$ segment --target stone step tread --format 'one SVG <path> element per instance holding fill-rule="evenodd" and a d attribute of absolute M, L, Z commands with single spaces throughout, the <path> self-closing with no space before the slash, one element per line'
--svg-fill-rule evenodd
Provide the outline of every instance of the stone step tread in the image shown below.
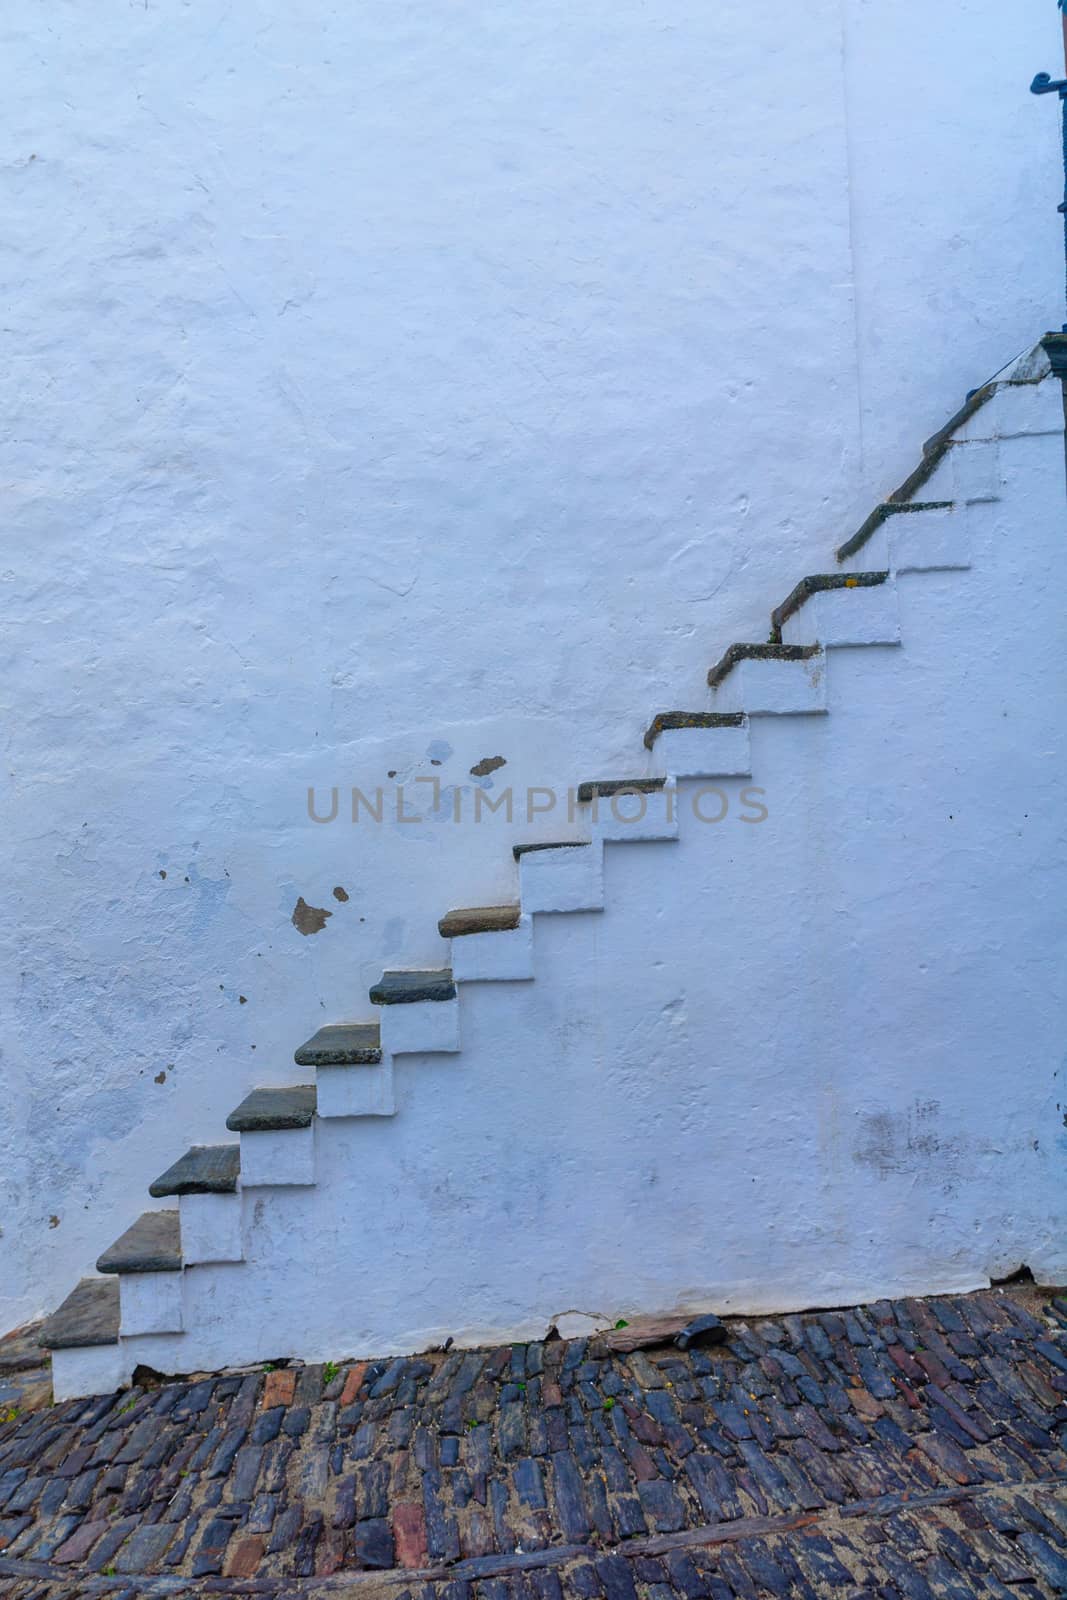
<path fill-rule="evenodd" d="M 409 970 L 386 971 L 379 982 L 370 989 L 370 1002 L 379 1005 L 413 1003 L 423 1001 L 450 1001 L 456 998 L 456 989 L 451 969 Z"/>
<path fill-rule="evenodd" d="M 577 794 L 579 804 L 587 804 L 598 798 L 611 798 L 621 793 L 634 793 L 649 794 L 657 792 L 663 788 L 667 779 L 663 777 L 646 777 L 633 779 L 601 780 L 580 783 Z"/>
<path fill-rule="evenodd" d="M 835 590 L 865 589 L 884 585 L 890 576 L 887 570 L 851 574 L 838 573 L 809 575 L 800 581 L 782 604 L 772 612 L 772 628 L 778 638 L 784 622 L 792 616 L 815 594 Z"/>
<path fill-rule="evenodd" d="M 99 1257 L 96 1268 L 100 1273 L 119 1274 L 179 1271 L 182 1265 L 179 1213 L 175 1210 L 147 1211 Z"/>
<path fill-rule="evenodd" d="M 240 1147 L 238 1143 L 211 1146 L 194 1146 L 149 1186 L 149 1193 L 155 1198 L 196 1194 L 235 1193 L 240 1171 Z"/>
<path fill-rule="evenodd" d="M 89 1277 L 82 1280 L 52 1315 L 44 1321 L 39 1338 L 40 1345 L 48 1349 L 79 1348 L 117 1344 L 120 1322 L 119 1286 L 116 1278 Z"/>
<path fill-rule="evenodd" d="M 381 1062 L 380 1029 L 377 1022 L 369 1023 L 345 1023 L 325 1025 L 295 1052 L 294 1059 L 297 1065 L 309 1067 L 375 1065 Z"/>
<path fill-rule="evenodd" d="M 874 534 L 889 518 L 904 514 L 914 514 L 953 509 L 953 501 L 925 502 L 898 502 L 892 499 L 878 506 L 856 532 L 836 552 L 836 560 L 843 562 L 859 552 Z"/>
<path fill-rule="evenodd" d="M 521 916 L 521 907 L 517 905 L 500 906 L 450 910 L 437 924 L 442 937 L 448 939 L 486 932 L 506 932 L 518 928 Z"/>
<path fill-rule="evenodd" d="M 246 1133 L 303 1129 L 310 1126 L 316 1114 L 316 1090 L 314 1085 L 255 1088 L 238 1107 L 228 1116 L 226 1126 L 231 1131 Z"/>
<path fill-rule="evenodd" d="M 708 673 L 708 683 L 711 688 L 717 688 L 728 675 L 735 665 L 744 660 L 797 662 L 807 660 L 820 653 L 821 647 L 816 644 L 803 646 L 768 643 L 735 643 L 729 647 L 720 660 Z"/>
<path fill-rule="evenodd" d="M 513 846 L 513 857 L 518 862 L 525 855 L 561 849 L 588 848 L 587 841 L 568 840 L 570 841 L 558 841 L 521 844 Z"/>
<path fill-rule="evenodd" d="M 672 711 L 656 715 L 644 736 L 644 745 L 651 750 L 660 734 L 670 731 L 693 729 L 739 728 L 744 726 L 746 721 L 744 713 L 719 713 Z"/>

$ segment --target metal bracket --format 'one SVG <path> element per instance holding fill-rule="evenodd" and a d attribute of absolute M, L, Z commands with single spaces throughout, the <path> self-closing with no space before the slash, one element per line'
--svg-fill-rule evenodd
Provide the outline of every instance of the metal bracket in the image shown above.
<path fill-rule="evenodd" d="M 1031 93 L 1035 95 L 1044 95 L 1054 93 L 1059 94 L 1061 98 L 1067 99 L 1067 80 L 1053 80 L 1048 73 L 1040 73 L 1034 79 L 1031 85 Z"/>

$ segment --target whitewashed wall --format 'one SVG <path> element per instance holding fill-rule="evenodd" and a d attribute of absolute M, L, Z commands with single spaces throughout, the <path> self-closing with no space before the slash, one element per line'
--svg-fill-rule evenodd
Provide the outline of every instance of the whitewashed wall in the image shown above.
<path fill-rule="evenodd" d="M 507 758 L 492 782 L 559 784 L 630 768 L 650 712 L 697 703 L 708 663 L 732 637 L 764 637 L 767 611 L 911 465 L 918 445 L 988 373 L 1060 319 L 1055 114 L 1025 94 L 1033 71 L 1057 64 L 1048 7 L 811 0 L 800 23 L 743 3 L 468 5 L 211 5 L 13 0 L 0 23 L 8 80 L 4 165 L 6 530 L 0 577 L 5 872 L 0 1047 L 0 1322 L 53 1304 L 140 1206 L 147 1184 L 189 1141 L 218 1138 L 226 1113 L 253 1083 L 291 1080 L 291 1050 L 323 1020 L 368 1014 L 364 990 L 383 965 L 435 959 L 439 913 L 509 893 L 506 827 L 313 825 L 305 790 L 433 776 L 471 791 L 482 758 Z M 289 920 L 299 897 L 333 913 L 320 934 L 302 936 Z"/>

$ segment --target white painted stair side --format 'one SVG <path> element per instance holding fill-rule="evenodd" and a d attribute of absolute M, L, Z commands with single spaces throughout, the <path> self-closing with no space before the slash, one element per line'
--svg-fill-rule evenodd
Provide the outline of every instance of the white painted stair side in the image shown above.
<path fill-rule="evenodd" d="M 120 1337 L 179 1333 L 183 1331 L 183 1271 L 125 1273 L 120 1276 Z"/>
<path fill-rule="evenodd" d="M 189 1194 L 178 1197 L 183 1260 L 186 1266 L 218 1262 L 241 1262 L 243 1258 L 241 1227 L 242 1203 L 239 1189 L 233 1194 Z"/>
<path fill-rule="evenodd" d="M 746 724 L 735 727 L 665 729 L 656 739 L 653 755 L 657 765 L 676 779 L 751 776 L 751 760 L 749 730 Z"/>
<path fill-rule="evenodd" d="M 526 981 L 534 978 L 533 920 L 529 914 L 520 915 L 518 927 L 504 931 L 490 931 L 454 937 L 451 941 L 451 969 L 456 983 Z"/>
<path fill-rule="evenodd" d="M 309 1186 L 315 1183 L 315 1120 L 308 1127 L 257 1131 L 242 1131 L 240 1135 L 241 1155 L 241 1184 L 244 1189 L 280 1186 Z"/>
<path fill-rule="evenodd" d="M 626 790 L 607 796 L 597 796 L 585 807 L 594 844 L 674 841 L 679 837 L 676 784 L 672 776 L 661 789 L 648 792 Z"/>
<path fill-rule="evenodd" d="M 599 839 L 587 845 L 563 846 L 527 852 L 520 857 L 520 898 L 524 914 L 602 910 L 604 906 L 603 845 Z"/>
<path fill-rule="evenodd" d="M 882 584 L 852 588 L 821 590 L 812 595 L 782 624 L 782 643 L 789 645 L 819 644 L 824 648 L 877 645 L 898 645 L 901 641 L 899 598 L 896 583 L 891 578 Z"/>
<path fill-rule="evenodd" d="M 460 1050 L 460 1025 L 459 1002 L 458 998 L 441 1001 L 425 1000 L 384 1005 L 380 1012 L 381 1047 L 384 1055 L 454 1053 Z"/>
<path fill-rule="evenodd" d="M 384 1052 L 382 1060 L 378 1065 L 321 1065 L 316 1068 L 317 1116 L 321 1119 L 371 1117 L 391 1117 L 396 1113 L 392 1055 Z"/>
<path fill-rule="evenodd" d="M 817 714 L 826 712 L 826 657 L 821 653 L 803 660 L 787 660 L 747 658 L 736 663 L 723 682 L 713 693 L 714 710 L 724 712 L 745 712 L 749 717 L 787 715 Z"/>

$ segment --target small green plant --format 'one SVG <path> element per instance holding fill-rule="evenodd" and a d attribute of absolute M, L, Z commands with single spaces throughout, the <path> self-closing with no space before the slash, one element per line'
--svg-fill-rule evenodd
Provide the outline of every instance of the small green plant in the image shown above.
<path fill-rule="evenodd" d="M 628 1320 L 620 1318 L 615 1324 L 615 1329 L 620 1330 L 629 1326 Z"/>
<path fill-rule="evenodd" d="M 604 1411 L 611 1411 L 615 1406 L 615 1399 L 612 1397 L 605 1397 L 602 1403 L 602 1407 Z"/>
<path fill-rule="evenodd" d="M 261 1370 L 266 1374 L 268 1374 L 278 1369 L 276 1364 L 272 1362 L 266 1362 Z"/>
<path fill-rule="evenodd" d="M 516 1386 L 520 1393 L 525 1393 L 527 1387 L 525 1381 L 519 1381 Z"/>
<path fill-rule="evenodd" d="M 330 1385 L 337 1376 L 339 1370 L 337 1364 L 332 1361 L 328 1361 L 324 1366 L 323 1373 L 323 1382 L 325 1386 Z"/>
<path fill-rule="evenodd" d="M 468 1420 L 466 1425 L 468 1431 L 473 1430 L 477 1425 L 477 1420 L 472 1418 Z"/>
<path fill-rule="evenodd" d="M 136 1398 L 131 1398 L 126 1404 L 121 1407 L 118 1414 L 121 1415 L 125 1414 L 131 1410 L 136 1404 Z"/>
<path fill-rule="evenodd" d="M 103 1568 L 103 1575 L 108 1577 L 117 1576 L 117 1568 L 113 1565 Z"/>

